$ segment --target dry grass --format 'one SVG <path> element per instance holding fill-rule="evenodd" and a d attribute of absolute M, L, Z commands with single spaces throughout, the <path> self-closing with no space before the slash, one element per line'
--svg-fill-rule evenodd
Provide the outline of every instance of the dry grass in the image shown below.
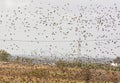
<path fill-rule="evenodd" d="M 52 66 L 42 65 L 25 65 L 13 63 L 0 63 L 0 83 L 84 83 L 86 82 L 83 80 L 88 80 L 89 83 L 103 83 L 107 82 L 112 83 L 119 83 L 114 81 L 116 81 L 116 80 L 120 81 L 120 71 L 112 71 L 108 70 L 110 71 L 100 69 L 94 70 L 96 69 L 85 69 L 77 68 L 61 67 Z"/>

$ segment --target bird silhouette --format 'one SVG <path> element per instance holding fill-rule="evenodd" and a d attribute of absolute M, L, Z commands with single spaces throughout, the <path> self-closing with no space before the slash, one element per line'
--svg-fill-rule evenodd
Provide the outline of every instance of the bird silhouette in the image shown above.
<path fill-rule="evenodd" d="M 67 47 L 68 49 L 65 54 L 76 54 L 78 50 L 78 46 L 80 49 L 81 47 L 81 55 L 84 55 L 85 52 L 87 55 L 100 56 L 100 55 L 113 56 L 113 53 L 114 55 L 117 49 L 118 51 L 120 46 L 118 43 L 120 42 L 119 40 L 120 32 L 119 34 L 120 19 L 119 21 L 120 15 L 120 11 L 118 7 L 118 4 L 114 3 L 115 4 L 109 7 L 107 6 L 103 6 L 99 4 L 91 4 L 88 6 L 78 4 L 76 10 L 72 9 L 71 10 L 72 3 L 68 2 L 67 3 L 63 3 L 63 5 L 57 5 L 50 3 L 40 3 L 41 5 L 36 4 L 34 0 L 31 0 L 31 4 L 23 6 L 18 6 L 18 7 L 13 9 L 13 10 L 4 11 L 0 11 L 0 27 L 5 27 L 6 29 L 1 30 L 3 29 L 0 28 L 0 38 L 6 40 L 13 42 L 14 43 L 10 43 L 11 45 L 6 49 L 11 49 L 14 51 L 15 49 L 20 50 L 25 47 L 21 47 L 19 43 L 24 43 L 29 42 L 32 47 L 33 46 L 37 46 L 36 48 L 32 48 L 33 50 L 37 48 L 40 49 L 44 47 L 45 49 L 49 49 L 50 52 L 55 51 L 52 47 L 56 48 L 58 52 L 64 52 Z M 78 38 L 80 42 L 81 41 L 83 42 L 79 44 L 82 46 L 80 47 L 78 45 Z M 5 44 L 8 41 L 4 41 Z M 25 48 L 27 52 L 27 50 L 29 48 Z M 99 54 L 98 54 L 94 52 L 99 52 Z M 25 44 L 27 46 L 30 44 Z M 55 44 L 58 43 L 58 45 Z M 19 41 L 14 41 L 17 40 Z M 65 43 L 67 42 L 68 44 Z M 52 44 L 53 46 L 50 45 Z"/>

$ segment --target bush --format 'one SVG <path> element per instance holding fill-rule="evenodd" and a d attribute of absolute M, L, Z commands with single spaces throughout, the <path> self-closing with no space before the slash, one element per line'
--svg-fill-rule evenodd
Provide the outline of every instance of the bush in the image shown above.
<path fill-rule="evenodd" d="M 8 56 L 9 58 L 10 54 L 4 50 L 0 50 L 0 61 L 3 61 L 8 62 L 9 61 Z"/>
<path fill-rule="evenodd" d="M 82 65 L 82 63 L 77 61 L 72 62 L 62 61 L 64 60 L 60 60 L 56 62 L 56 66 L 59 67 L 81 67 Z"/>
<path fill-rule="evenodd" d="M 63 67 L 67 66 L 67 63 L 64 61 L 60 60 L 56 62 L 56 66 L 59 67 Z"/>

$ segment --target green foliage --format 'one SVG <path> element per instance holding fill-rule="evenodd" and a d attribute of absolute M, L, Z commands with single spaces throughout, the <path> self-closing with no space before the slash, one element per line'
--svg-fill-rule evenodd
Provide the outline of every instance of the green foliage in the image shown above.
<path fill-rule="evenodd" d="M 114 63 L 120 64 L 120 57 L 116 57 L 114 60 Z"/>
<path fill-rule="evenodd" d="M 102 68 L 103 65 L 102 64 L 94 63 L 84 63 L 80 61 L 76 61 L 70 62 L 60 60 L 56 62 L 57 67 L 76 67 L 85 68 L 98 69 Z"/>
<path fill-rule="evenodd" d="M 9 61 L 8 56 L 9 58 L 10 54 L 4 50 L 0 50 L 0 61 L 3 61 L 8 62 Z"/>
<path fill-rule="evenodd" d="M 78 61 L 73 62 L 69 62 L 60 60 L 56 62 L 57 67 L 81 67 L 82 66 L 81 62 L 76 62 Z"/>

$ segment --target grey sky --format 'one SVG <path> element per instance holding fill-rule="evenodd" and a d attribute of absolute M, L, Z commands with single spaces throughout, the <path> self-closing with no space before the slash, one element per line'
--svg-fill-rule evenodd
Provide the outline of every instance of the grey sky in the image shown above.
<path fill-rule="evenodd" d="M 37 54 L 35 53 L 45 56 L 55 55 L 76 54 L 80 53 L 83 56 L 88 55 L 86 56 L 91 56 L 95 57 L 96 56 L 101 57 L 105 56 L 108 57 L 112 57 L 119 56 L 120 52 L 119 53 L 120 47 L 120 40 L 115 41 L 117 40 L 114 39 L 119 39 L 120 35 L 120 27 L 119 29 L 120 23 L 119 25 L 120 19 L 120 7 L 119 5 L 120 1 L 118 0 L 64 0 L 13 0 L 0 0 L 0 39 L 7 40 L 12 40 L 10 41 L 0 41 L 0 48 L 6 50 L 12 54 L 23 54 L 27 55 L 32 53 L 33 54 Z M 78 52 L 78 44 L 77 39 L 84 40 L 81 44 L 80 52 Z M 26 42 L 31 40 L 34 41 L 41 41 L 39 42 Z M 92 41 L 94 40 L 104 40 L 102 41 Z M 15 40 L 21 40 L 19 41 L 13 41 Z M 111 39 L 113 40 L 108 40 Z M 55 42 L 50 42 L 53 41 Z"/>

